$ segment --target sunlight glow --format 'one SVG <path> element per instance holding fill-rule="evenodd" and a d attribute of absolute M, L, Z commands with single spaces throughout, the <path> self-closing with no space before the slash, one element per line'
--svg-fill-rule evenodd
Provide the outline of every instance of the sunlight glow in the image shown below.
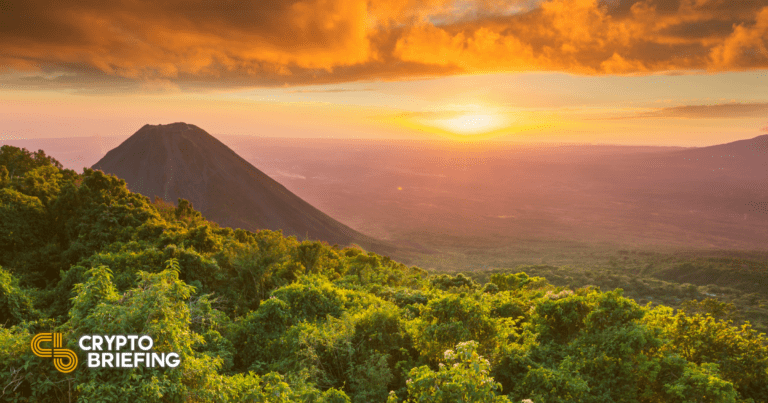
<path fill-rule="evenodd" d="M 475 134 L 489 131 L 500 128 L 502 125 L 502 120 L 497 116 L 486 114 L 468 114 L 446 119 L 442 119 L 435 122 L 441 128 L 460 134 Z"/>
<path fill-rule="evenodd" d="M 451 103 L 417 111 L 411 111 L 382 116 L 381 122 L 391 127 L 393 126 L 405 129 L 412 133 L 419 133 L 428 137 L 438 136 L 460 142 L 474 142 L 506 135 L 523 129 L 531 123 L 526 120 L 523 111 L 482 103 Z"/>

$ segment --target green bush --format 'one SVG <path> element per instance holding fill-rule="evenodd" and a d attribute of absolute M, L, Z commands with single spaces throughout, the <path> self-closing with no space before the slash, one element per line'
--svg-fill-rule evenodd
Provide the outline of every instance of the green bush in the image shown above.
<path fill-rule="evenodd" d="M 19 402 L 386 402 L 473 402 L 533 401 L 538 402 L 768 402 L 768 339 L 747 323 L 735 325 L 730 318 L 760 318 L 765 309 L 764 292 L 740 280 L 724 286 L 678 284 L 607 268 L 561 268 L 547 265 L 525 266 L 516 272 L 497 271 L 476 275 L 427 275 L 425 271 L 355 247 L 343 248 L 283 236 L 280 232 L 218 228 L 182 199 L 176 206 L 130 192 L 122 180 L 87 168 L 82 175 L 66 170 L 45 154 L 4 146 L 0 150 L 0 265 L 0 341 L 0 401 Z M 63 332 L 66 347 L 80 353 L 76 340 L 83 334 L 149 334 L 158 352 L 177 352 L 182 359 L 179 368 L 94 369 L 81 367 L 66 375 L 57 371 L 49 359 L 35 356 L 29 347 L 33 335 L 43 332 Z M 686 270 L 723 274 L 723 262 L 688 264 L 672 260 L 644 265 L 643 273 L 671 276 Z M 591 284 L 623 286 L 627 291 L 602 292 Z M 626 296 L 651 299 L 657 306 L 641 305 Z M 628 251 L 611 262 L 627 261 Z M 677 312 L 658 303 L 681 306 Z M 654 273 L 656 263 L 669 266 Z"/>

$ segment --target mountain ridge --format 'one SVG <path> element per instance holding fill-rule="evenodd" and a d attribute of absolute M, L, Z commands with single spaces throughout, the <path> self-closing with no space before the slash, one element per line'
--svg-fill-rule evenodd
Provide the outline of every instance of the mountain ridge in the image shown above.
<path fill-rule="evenodd" d="M 145 125 L 117 147 L 111 150 L 92 167 L 117 176 L 125 180 L 129 189 L 149 197 L 159 196 L 168 202 L 181 198 L 187 199 L 207 218 L 223 226 L 253 230 L 265 229 L 280 230 L 286 235 L 344 245 L 355 244 L 380 253 L 393 251 L 395 247 L 358 232 L 323 213 L 250 164 L 222 142 L 195 125 L 179 122 L 163 125 Z"/>

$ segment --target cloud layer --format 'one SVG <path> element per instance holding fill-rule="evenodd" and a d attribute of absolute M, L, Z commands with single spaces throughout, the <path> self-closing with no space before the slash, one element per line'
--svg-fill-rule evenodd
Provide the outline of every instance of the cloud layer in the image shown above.
<path fill-rule="evenodd" d="M 699 105 L 687 105 L 664 108 L 651 112 L 635 116 L 638 117 L 658 117 L 681 118 L 750 118 L 763 117 L 768 115 L 768 103 L 727 103 L 725 104 Z"/>
<path fill-rule="evenodd" d="M 69 87 L 78 89 L 135 83 L 147 90 L 188 87 L 275 86 L 377 79 L 392 80 L 453 74 L 511 71 L 562 71 L 583 74 L 627 74 L 700 70 L 723 71 L 768 68 L 768 8 L 763 0 L 728 1 L 724 0 L 462 0 L 388 0 L 373 2 L 361 0 L 266 0 L 255 1 L 161 0 L 65 1 L 45 0 L 3 1 L 0 16 L 0 84 L 9 87 Z"/>

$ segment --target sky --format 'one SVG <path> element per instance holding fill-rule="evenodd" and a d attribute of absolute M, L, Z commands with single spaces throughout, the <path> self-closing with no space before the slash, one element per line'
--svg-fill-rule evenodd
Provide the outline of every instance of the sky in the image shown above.
<path fill-rule="evenodd" d="M 764 0 L 384 0 L 372 2 L 361 0 L 152 0 L 0 0 L 0 142 L 7 139 L 129 135 L 144 125 L 185 121 L 214 134 L 301 138 L 308 137 L 446 140 L 461 142 L 506 141 L 705 146 L 768 134 L 768 3 Z"/>

